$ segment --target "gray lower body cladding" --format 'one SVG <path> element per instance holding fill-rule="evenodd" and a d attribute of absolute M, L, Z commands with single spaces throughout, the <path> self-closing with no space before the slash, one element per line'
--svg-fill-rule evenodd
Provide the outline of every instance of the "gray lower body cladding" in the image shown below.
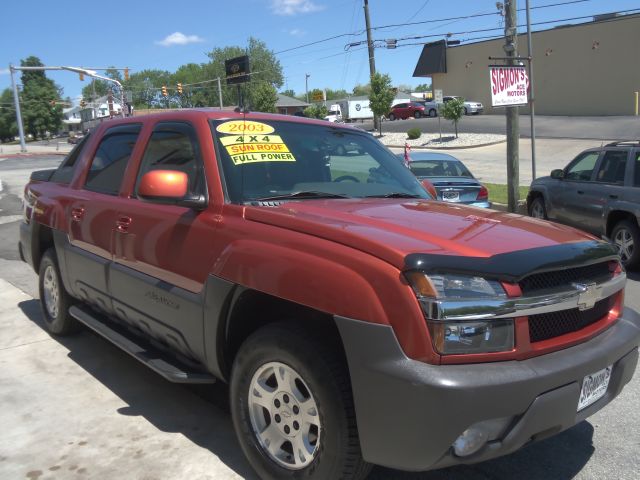
<path fill-rule="evenodd" d="M 560 351 L 520 361 L 457 365 L 431 365 L 407 358 L 399 346 L 392 328 L 340 317 L 335 317 L 344 343 L 350 370 L 359 431 L 364 457 L 369 462 L 403 470 L 422 471 L 465 463 L 476 463 L 513 452 L 533 440 L 538 440 L 567 429 L 593 414 L 615 398 L 632 378 L 638 361 L 638 346 L 640 342 L 640 315 L 626 308 L 623 317 L 608 329 L 589 341 Z M 461 433 L 477 422 L 506 417 L 513 418 L 504 432 L 472 456 L 456 457 L 450 447 Z M 604 397 L 577 413 L 577 407 L 583 378 L 612 364 L 613 368 L 608 389 Z"/>

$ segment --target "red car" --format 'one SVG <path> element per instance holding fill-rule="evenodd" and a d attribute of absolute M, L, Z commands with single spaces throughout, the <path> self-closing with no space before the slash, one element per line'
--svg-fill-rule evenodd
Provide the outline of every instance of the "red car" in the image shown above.
<path fill-rule="evenodd" d="M 624 307 L 625 274 L 616 250 L 607 242 L 571 228 L 521 216 L 433 200 L 412 172 L 370 134 L 330 122 L 286 116 L 198 109 L 106 121 L 84 138 L 56 170 L 34 172 L 25 190 L 19 249 L 22 258 L 38 272 L 43 324 L 54 336 L 72 332 L 82 323 L 170 381 L 178 383 L 229 382 L 231 415 L 241 448 L 260 479 L 364 480 L 372 464 L 417 471 L 488 460 L 574 426 L 610 403 L 632 378 L 638 359 L 640 315 Z M 66 387 L 50 384 L 47 391 Z M 343 154 L 357 149 L 358 157 Z"/>
<path fill-rule="evenodd" d="M 412 117 L 416 118 L 420 118 L 425 115 L 425 107 L 423 104 L 416 102 L 408 102 L 394 105 L 391 110 L 388 116 L 389 120 L 402 119 L 406 119 Z"/>

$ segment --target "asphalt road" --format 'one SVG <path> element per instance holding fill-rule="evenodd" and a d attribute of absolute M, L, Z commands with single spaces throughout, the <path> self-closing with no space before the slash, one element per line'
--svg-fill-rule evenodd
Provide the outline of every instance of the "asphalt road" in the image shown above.
<path fill-rule="evenodd" d="M 58 164 L 62 157 L 19 157 L 4 159 L 0 156 L 0 327 L 0 396 L 4 408 L 0 410 L 3 434 L 0 438 L 0 478 L 76 478 L 80 473 L 86 478 L 170 478 L 257 479 L 240 453 L 231 425 L 225 384 L 194 388 L 168 383 L 110 344 L 87 332 L 74 337 L 52 339 L 44 332 L 37 300 L 36 276 L 18 257 L 16 248 L 22 188 L 31 170 L 50 168 Z M 640 470 L 640 377 L 639 373 L 612 404 L 589 419 L 556 436 L 525 448 L 514 454 L 484 463 L 423 473 L 409 473 L 376 467 L 369 480 L 532 480 L 609 479 L 635 480 Z M 626 292 L 626 305 L 640 311 L 640 274 L 631 273 Z M 403 408 L 400 399 L 393 408 Z M 431 434 L 425 425 L 425 435 Z"/>
<path fill-rule="evenodd" d="M 623 117 L 576 117 L 554 116 L 536 116 L 535 122 L 536 132 L 536 138 L 562 138 L 604 140 L 640 140 L 640 117 L 627 116 Z M 505 115 L 470 115 L 462 118 L 458 126 L 460 133 L 481 133 L 504 134 L 506 129 Z M 383 131 L 394 132 L 405 132 L 410 128 L 418 127 L 425 133 L 439 133 L 439 123 L 437 118 L 421 118 L 404 120 L 388 121 L 383 122 Z M 530 117 L 526 115 L 520 115 L 520 127 L 521 137 L 530 137 Z M 442 133 L 454 133 L 454 128 L 451 122 L 441 119 Z M 369 130 L 373 128 L 372 122 L 356 123 L 356 125 Z"/>

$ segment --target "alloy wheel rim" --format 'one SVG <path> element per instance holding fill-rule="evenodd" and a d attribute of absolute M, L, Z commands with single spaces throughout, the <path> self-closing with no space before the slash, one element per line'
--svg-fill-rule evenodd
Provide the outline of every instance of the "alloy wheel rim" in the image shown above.
<path fill-rule="evenodd" d="M 543 219 L 544 217 L 544 213 L 542 205 L 538 202 L 535 202 L 532 208 L 532 216 L 535 218 L 539 218 Z"/>
<path fill-rule="evenodd" d="M 615 236 L 614 241 L 619 250 L 620 255 L 623 262 L 627 262 L 631 258 L 633 254 L 634 246 L 633 238 L 631 234 L 627 229 L 623 228 L 618 231 Z"/>
<path fill-rule="evenodd" d="M 58 315 L 58 302 L 60 293 L 57 276 L 53 267 L 50 265 L 46 267 L 44 274 L 43 285 L 44 302 L 47 312 L 51 318 L 55 320 Z"/>
<path fill-rule="evenodd" d="M 254 374 L 250 384 L 248 399 L 248 409 L 254 435 L 268 457 L 282 467 L 292 470 L 298 470 L 306 467 L 313 461 L 319 449 L 321 429 L 319 413 L 316 401 L 306 383 L 294 369 L 282 362 L 270 362 L 260 367 Z"/>

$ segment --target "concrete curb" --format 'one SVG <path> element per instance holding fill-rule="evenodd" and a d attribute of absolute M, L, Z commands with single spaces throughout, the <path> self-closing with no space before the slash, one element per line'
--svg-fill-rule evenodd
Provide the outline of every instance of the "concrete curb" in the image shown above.
<path fill-rule="evenodd" d="M 467 146 L 454 147 L 424 146 L 409 146 L 412 150 L 416 149 L 417 150 L 457 150 L 477 148 L 495 145 L 503 143 L 506 143 L 506 139 L 502 140 L 480 144 Z M 389 148 L 404 148 L 404 145 L 385 145 Z"/>
<path fill-rule="evenodd" d="M 36 156 L 43 156 L 60 155 L 65 156 L 70 152 L 55 151 L 53 152 L 38 152 L 28 153 L 30 152 L 22 153 L 14 153 L 0 154 L 0 157 L 5 158 L 27 157 Z"/>
<path fill-rule="evenodd" d="M 506 204 L 499 203 L 495 202 L 491 202 L 491 208 L 495 210 L 506 212 L 508 211 L 508 205 Z M 528 215 L 526 201 L 519 201 L 518 206 L 517 212 L 516 213 L 523 215 Z"/>

